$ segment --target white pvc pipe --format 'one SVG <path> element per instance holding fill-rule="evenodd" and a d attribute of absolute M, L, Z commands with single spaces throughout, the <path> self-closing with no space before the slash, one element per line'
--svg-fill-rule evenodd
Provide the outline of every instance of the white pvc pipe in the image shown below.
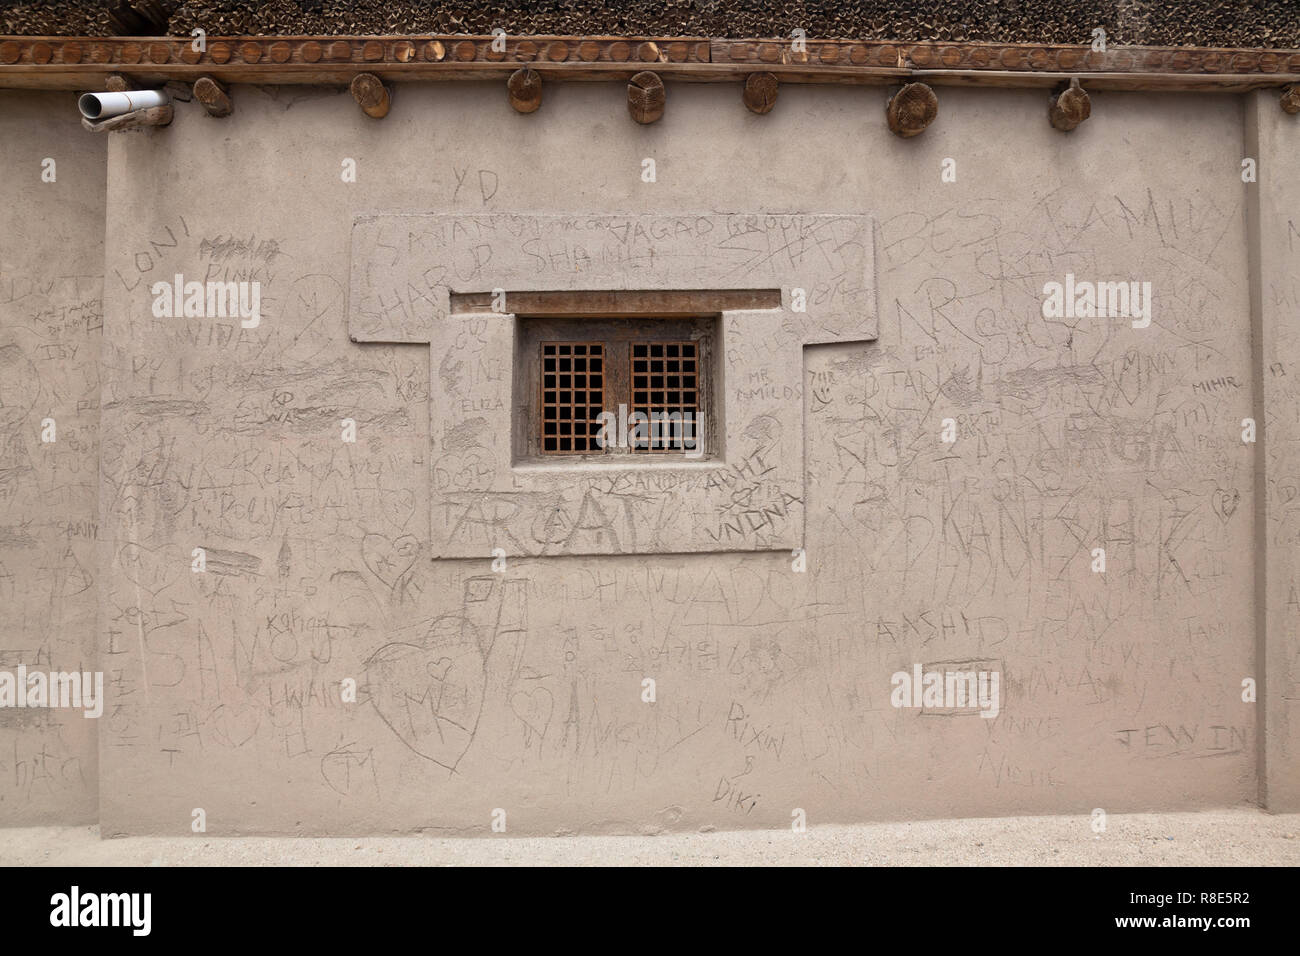
<path fill-rule="evenodd" d="M 161 90 L 139 90 L 122 92 L 86 93 L 79 98 L 78 107 L 84 118 L 91 120 L 100 120 L 142 109 L 165 105 L 169 102 L 167 94 Z"/>

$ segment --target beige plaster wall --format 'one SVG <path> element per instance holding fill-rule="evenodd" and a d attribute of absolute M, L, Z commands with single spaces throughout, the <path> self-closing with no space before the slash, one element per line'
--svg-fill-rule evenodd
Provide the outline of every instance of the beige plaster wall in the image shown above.
<path fill-rule="evenodd" d="M 1297 129 L 1292 117 L 1279 112 L 1268 93 L 1260 92 L 1247 98 L 1247 155 L 1260 158 L 1260 182 L 1250 198 L 1254 322 L 1252 328 L 1259 382 L 1259 412 L 1264 428 L 1263 467 L 1257 473 L 1256 533 L 1259 548 L 1255 591 L 1260 604 L 1257 636 L 1264 681 L 1263 707 L 1267 729 L 1259 755 L 1264 769 L 1261 792 L 1266 805 L 1279 811 L 1300 807 L 1300 591 L 1300 392 L 1295 381 L 1300 362 L 1300 330 L 1297 326 L 1297 308 L 1300 303 L 1300 161 L 1297 157 Z"/>
<path fill-rule="evenodd" d="M 85 135 L 66 95 L 1 91 L 0 96 L 0 206 L 5 212 L 0 237 L 0 670 L 94 671 L 98 573 L 96 568 L 99 389 L 98 362 L 102 321 L 103 226 L 105 207 L 105 142 Z M 77 711 L 0 707 L 0 825 L 86 822 L 95 819 L 97 804 L 96 722 Z M 42 427 L 45 419 L 54 419 L 53 432 Z"/>
<path fill-rule="evenodd" d="M 497 84 L 402 86 L 387 120 L 367 120 L 344 92 L 236 88 L 236 114 L 218 122 L 183 104 L 171 129 L 109 137 L 100 543 L 100 662 L 111 679 L 101 733 L 100 810 L 105 832 L 187 832 L 198 807 L 210 832 L 490 832 L 494 809 L 504 809 L 509 833 L 644 832 L 665 828 L 788 826 L 797 807 L 811 822 L 1235 805 L 1257 800 L 1257 705 L 1241 701 L 1241 680 L 1256 676 L 1255 446 L 1239 437 L 1256 404 L 1241 98 L 1115 94 L 1095 97 L 1093 119 L 1067 137 L 1048 127 L 1041 92 L 941 90 L 941 118 L 920 139 L 899 142 L 883 129 L 884 90 L 785 88 L 772 115 L 748 115 L 731 86 L 671 86 L 666 119 L 646 129 L 630 124 L 616 84 L 551 87 L 540 114 L 516 116 Z M 726 423 L 744 437 L 725 461 L 739 501 L 764 493 L 763 453 L 801 462 L 802 574 L 785 548 L 673 554 L 669 535 L 628 553 L 591 555 L 556 547 L 493 572 L 490 558 L 432 559 L 429 517 L 444 499 L 432 462 L 482 438 L 432 426 L 509 397 L 508 348 L 490 347 L 449 385 L 443 347 L 350 341 L 359 219 L 390 216 L 784 214 L 869 217 L 873 227 L 874 338 L 798 347 L 797 364 L 737 329 L 723 384 L 727 413 L 757 399 L 776 411 Z M 979 661 L 1002 674 L 1001 714 L 994 720 L 891 707 L 892 673 L 947 661 Z M 175 276 L 261 282 L 262 321 L 153 318 L 150 284 Z M 1042 285 L 1066 277 L 1152 283 L 1154 321 L 1138 330 L 1125 318 L 1043 319 Z M 692 502 L 682 488 L 636 473 L 609 489 L 675 516 Z M 340 441 L 342 418 L 358 423 L 356 444 Z M 358 682 L 358 702 L 341 701 L 340 682 Z M 957 182 L 940 182 L 943 159 L 956 160 Z M 1092 548 L 1106 549 L 1106 573 L 1092 572 Z M 193 548 L 206 549 L 206 572 L 191 572 Z M 356 160 L 357 182 L 340 181 L 343 160 Z M 641 181 L 644 158 L 656 159 L 656 183 Z M 940 441 L 944 418 L 956 422 L 957 442 Z M 656 680 L 656 702 L 642 702 L 643 679 Z"/>

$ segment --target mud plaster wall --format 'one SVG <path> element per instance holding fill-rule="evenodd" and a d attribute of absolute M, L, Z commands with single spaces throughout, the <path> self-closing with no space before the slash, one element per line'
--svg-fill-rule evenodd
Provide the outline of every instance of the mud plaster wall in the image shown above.
<path fill-rule="evenodd" d="M 0 237 L 0 670 L 13 672 L 21 665 L 40 670 L 94 671 L 96 655 L 97 576 L 95 560 L 99 398 L 98 365 L 102 319 L 103 230 L 106 150 L 103 142 L 86 137 L 65 95 L 4 92 L 0 93 L 0 154 L 3 158 L 0 205 L 5 211 Z M 93 822 L 97 805 L 96 722 L 76 711 L 0 708 L 0 823 L 27 825 Z M 54 419 L 53 442 L 42 442 L 43 420 Z"/>
<path fill-rule="evenodd" d="M 1265 765 L 1264 798 L 1269 807 L 1300 807 L 1300 660 L 1300 438 L 1300 392 L 1295 379 L 1300 360 L 1300 334 L 1296 319 L 1300 296 L 1300 191 L 1296 186 L 1300 165 L 1295 146 L 1296 129 L 1276 116 L 1269 98 L 1261 93 L 1247 99 L 1247 153 L 1272 159 L 1249 208 L 1256 284 L 1252 291 L 1255 319 L 1253 330 L 1261 388 L 1265 441 L 1256 523 L 1265 569 L 1255 582 L 1261 610 L 1259 637 L 1267 683 L 1265 700 L 1267 733 L 1261 753 Z"/>
<path fill-rule="evenodd" d="M 788 826 L 795 807 L 817 821 L 1231 805 L 1258 799 L 1256 706 L 1241 702 L 1241 678 L 1255 674 L 1255 452 L 1239 438 L 1254 395 L 1241 98 L 1115 94 L 1096 98 L 1092 120 L 1068 137 L 1049 129 L 1042 93 L 943 90 L 941 118 L 917 141 L 896 141 L 882 126 L 884 91 L 790 87 L 771 116 L 749 116 L 731 87 L 670 86 L 667 118 L 648 129 L 631 125 L 615 84 L 549 88 L 542 114 L 519 117 L 494 85 L 402 86 L 386 121 L 367 120 L 344 92 L 237 89 L 234 117 L 217 122 L 184 105 L 167 131 L 109 137 L 99 659 L 109 678 L 109 708 L 99 727 L 104 832 L 188 832 L 193 808 L 204 808 L 209 832 L 486 832 L 498 807 L 514 833 L 650 831 L 660 828 Z M 797 213 L 871 217 L 879 329 L 874 341 L 806 347 L 794 381 L 758 360 L 746 379 L 724 381 L 727 408 L 748 391 L 802 410 L 805 574 L 792 572 L 790 551 L 513 557 L 502 575 L 482 559 L 430 559 L 431 460 L 447 451 L 429 408 L 450 398 L 429 345 L 348 341 L 354 221 L 376 213 L 495 214 Z M 891 708 L 889 676 L 914 664 L 976 660 L 1003 670 L 1002 714 L 994 720 Z M 1124 319 L 1044 320 L 1041 287 L 1068 274 L 1152 282 L 1155 319 L 1141 331 Z M 149 285 L 176 275 L 262 282 L 262 325 L 243 331 L 236 320 L 154 319 Z M 488 360 L 465 367 L 458 398 L 496 400 L 511 372 Z M 618 492 L 685 508 L 681 494 L 639 478 Z M 760 451 L 787 438 L 759 419 L 731 422 Z M 763 493 L 761 470 L 735 473 L 736 501 Z M 339 701 L 344 678 L 359 681 L 359 704 Z M 957 183 L 939 182 L 944 157 L 957 159 Z M 207 548 L 207 572 L 190 572 L 193 547 Z M 340 419 L 356 419 L 357 443 L 340 441 Z M 1106 574 L 1091 572 L 1091 548 L 1106 548 Z M 957 420 L 957 443 L 939 441 L 942 419 Z M 642 158 L 657 159 L 657 183 L 641 182 Z M 342 159 L 357 160 L 357 183 L 340 181 Z M 657 680 L 657 702 L 641 702 L 643 678 Z"/>

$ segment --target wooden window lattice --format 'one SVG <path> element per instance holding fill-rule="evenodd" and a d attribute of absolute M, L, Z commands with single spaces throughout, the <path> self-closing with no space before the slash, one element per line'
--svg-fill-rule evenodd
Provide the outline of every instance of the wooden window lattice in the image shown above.
<path fill-rule="evenodd" d="M 699 438 L 698 365 L 697 343 L 690 341 L 633 343 L 630 350 L 631 372 L 631 411 L 646 414 L 648 422 L 643 433 L 646 437 L 631 437 L 631 447 L 636 451 L 683 451 L 694 447 Z"/>
<path fill-rule="evenodd" d="M 542 418 L 541 451 L 546 454 L 582 454 L 602 451 L 595 441 L 600 425 L 598 417 L 603 410 L 604 380 L 604 344 L 588 342 L 543 342 L 542 347 Z"/>

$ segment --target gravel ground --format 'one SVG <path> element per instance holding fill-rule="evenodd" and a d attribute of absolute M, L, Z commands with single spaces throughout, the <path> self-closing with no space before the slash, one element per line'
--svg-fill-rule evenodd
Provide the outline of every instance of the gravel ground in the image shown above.
<path fill-rule="evenodd" d="M 1300 814 L 1271 815 L 1252 808 L 1201 812 L 1110 815 L 1104 834 L 1093 833 L 1088 816 L 1010 817 L 860 825 L 811 826 L 807 832 L 735 831 L 651 836 L 442 839 L 418 837 L 368 838 L 146 837 L 100 840 L 97 826 L 0 829 L 0 866 L 194 865 L 231 866 L 264 865 L 674 865 L 678 866 L 853 865 L 1142 865 L 1213 865 L 1300 866 Z"/>

